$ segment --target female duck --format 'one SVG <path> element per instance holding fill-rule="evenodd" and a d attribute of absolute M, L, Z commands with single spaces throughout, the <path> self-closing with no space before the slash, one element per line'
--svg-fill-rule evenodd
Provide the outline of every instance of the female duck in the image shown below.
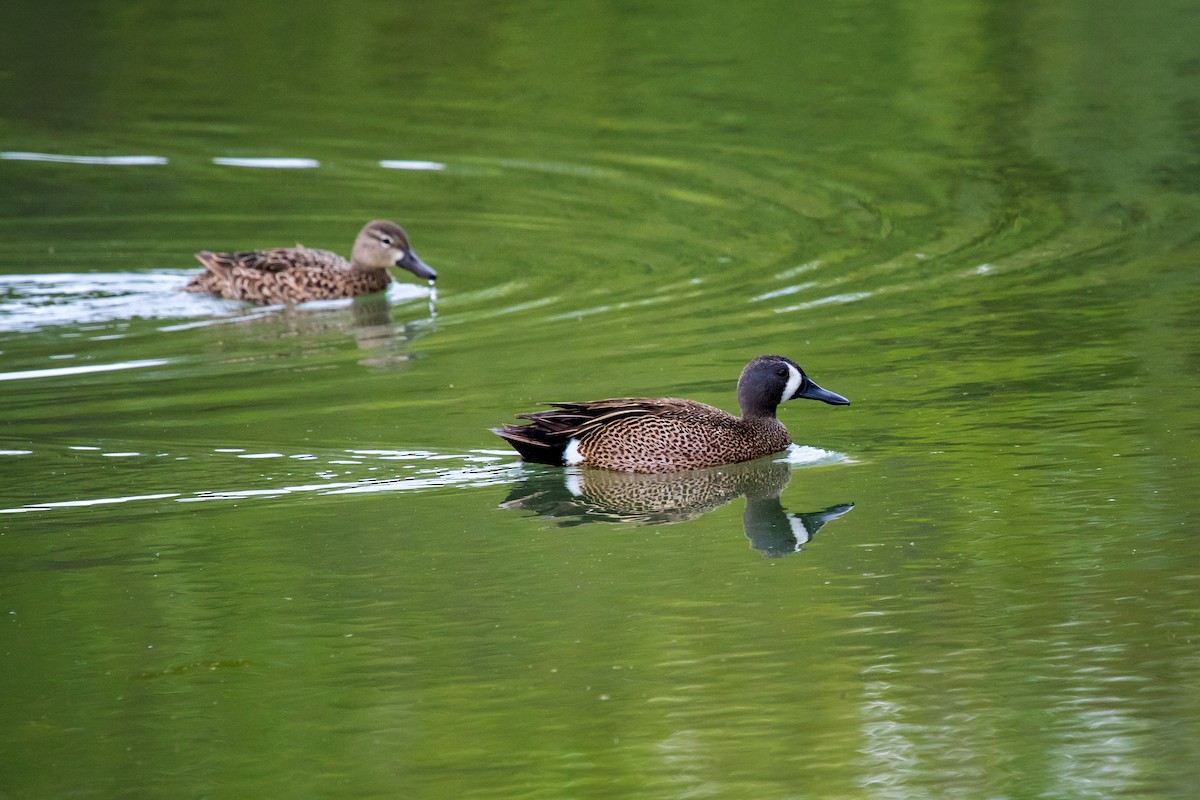
<path fill-rule="evenodd" d="M 227 299 L 246 300 L 264 304 L 294 304 L 308 301 L 346 298 L 375 293 L 386 289 L 391 279 L 389 267 L 398 266 L 432 282 L 438 274 L 414 253 L 402 228 L 392 221 L 375 220 L 364 226 L 356 238 L 350 261 L 330 251 L 297 246 L 230 253 L 199 252 L 195 257 L 208 268 L 182 288 L 186 291 L 214 294 Z"/>
<path fill-rule="evenodd" d="M 574 403 L 551 403 L 552 410 L 519 414 L 519 418 L 530 420 L 530 425 L 506 425 L 492 430 L 516 449 L 524 460 L 553 465 L 581 465 L 621 471 L 651 473 L 681 471 L 750 460 L 786 449 L 792 443 L 788 431 L 776 416 L 777 405 L 796 398 L 819 400 L 834 405 L 849 405 L 849 399 L 816 385 L 790 358 L 768 355 L 755 358 L 744 368 L 738 382 L 738 400 L 742 414 L 740 418 L 707 404 L 679 398 L 623 398 Z"/>

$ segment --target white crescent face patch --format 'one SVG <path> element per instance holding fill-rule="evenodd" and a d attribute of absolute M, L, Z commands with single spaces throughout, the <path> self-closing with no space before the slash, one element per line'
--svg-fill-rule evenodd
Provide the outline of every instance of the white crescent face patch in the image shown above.
<path fill-rule="evenodd" d="M 798 368 L 791 364 L 787 364 L 790 375 L 781 397 L 780 404 L 787 402 L 798 389 L 803 379 L 803 377 Z"/>

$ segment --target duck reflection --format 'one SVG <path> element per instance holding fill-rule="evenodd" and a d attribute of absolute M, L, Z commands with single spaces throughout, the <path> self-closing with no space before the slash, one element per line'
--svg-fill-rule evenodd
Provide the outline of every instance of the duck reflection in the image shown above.
<path fill-rule="evenodd" d="M 744 532 L 752 547 L 767 557 L 779 557 L 800 551 L 824 525 L 853 509 L 853 503 L 840 504 L 817 511 L 797 513 L 786 511 L 781 502 L 781 494 L 791 480 L 791 466 L 785 461 L 764 459 L 721 467 L 677 473 L 641 474 L 582 468 L 548 471 L 538 470 L 512 489 L 501 507 L 524 509 L 553 520 L 561 527 L 571 527 L 593 522 L 626 523 L 649 525 L 681 522 L 699 517 L 743 495 L 747 499 L 743 516 Z"/>
<path fill-rule="evenodd" d="M 412 350 L 412 343 L 418 338 L 436 329 L 436 314 L 431 296 L 429 317 L 398 323 L 393 317 L 394 305 L 383 292 L 354 298 L 347 303 L 340 301 L 338 307 L 323 307 L 315 304 L 258 309 L 222 320 L 226 324 L 242 326 L 258 340 L 290 343 L 296 354 L 309 355 L 324 349 L 341 348 L 344 334 L 351 334 L 357 347 L 362 353 L 359 363 L 365 366 L 386 369 L 401 368 L 416 357 Z"/>
<path fill-rule="evenodd" d="M 436 319 L 435 296 L 431 294 L 428 319 L 423 321 L 425 325 L 397 323 L 392 319 L 391 304 L 383 293 L 355 299 L 351 306 L 355 339 L 359 349 L 370 353 L 358 363 L 368 366 L 383 368 L 394 368 L 410 361 L 413 357 L 410 347 L 413 340 L 432 329 L 431 323 Z"/>

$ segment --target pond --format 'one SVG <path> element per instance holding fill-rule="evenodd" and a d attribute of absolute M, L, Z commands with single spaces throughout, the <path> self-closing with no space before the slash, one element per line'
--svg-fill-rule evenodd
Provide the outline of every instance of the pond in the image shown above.
<path fill-rule="evenodd" d="M 1200 76 L 1200 3 L 833 3 L 292 3 L 285 13 L 269 5 L 15 2 L 0 36 L 0 691 L 3 797 L 991 798 L 1192 797 L 1200 775 Z M 782 455 L 727 468 L 651 477 L 524 464 L 490 429 L 548 402 L 637 395 L 687 397 L 735 410 L 737 373 L 752 356 L 786 354 L 851 406 L 791 402 L 779 408 L 797 446 Z M 402 271 L 386 296 L 264 308 L 176 291 L 201 268 L 192 253 L 301 243 L 347 254 L 359 227 L 374 218 L 395 218 L 439 277 L 436 291 Z"/>

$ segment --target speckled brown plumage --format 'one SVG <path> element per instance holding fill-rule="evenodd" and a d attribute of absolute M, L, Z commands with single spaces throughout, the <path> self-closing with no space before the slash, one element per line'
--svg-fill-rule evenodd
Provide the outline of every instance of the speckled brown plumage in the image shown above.
<path fill-rule="evenodd" d="M 586 465 L 611 470 L 653 473 L 695 469 L 748 460 L 785 449 L 791 442 L 786 428 L 774 417 L 738 418 L 707 404 L 679 398 L 621 398 L 585 403 L 556 403 L 553 410 L 519 415 L 534 422 L 534 428 L 559 428 L 563 425 L 571 425 L 569 439 L 578 439 L 578 450 Z"/>
<path fill-rule="evenodd" d="M 815 399 L 838 405 L 849 403 L 844 397 L 820 388 L 793 362 L 781 356 L 760 356 L 748 363 L 737 383 L 741 418 L 707 404 L 679 398 L 622 398 L 576 403 L 551 403 L 552 409 L 517 415 L 531 424 L 503 426 L 492 430 L 511 444 L 525 460 L 555 465 L 581 465 L 621 471 L 652 473 L 681 471 L 750 460 L 784 450 L 791 442 L 787 429 L 775 416 L 778 403 L 795 398 Z"/>
<path fill-rule="evenodd" d="M 356 238 L 350 261 L 331 251 L 297 246 L 228 253 L 199 252 L 195 255 L 207 269 L 182 288 L 186 291 L 213 294 L 229 299 L 245 300 L 265 304 L 292 304 L 310 301 L 355 297 L 385 290 L 392 279 L 388 267 L 399 266 L 431 281 L 438 275 L 414 253 L 402 228 L 391 221 L 375 220 L 365 225 Z"/>

